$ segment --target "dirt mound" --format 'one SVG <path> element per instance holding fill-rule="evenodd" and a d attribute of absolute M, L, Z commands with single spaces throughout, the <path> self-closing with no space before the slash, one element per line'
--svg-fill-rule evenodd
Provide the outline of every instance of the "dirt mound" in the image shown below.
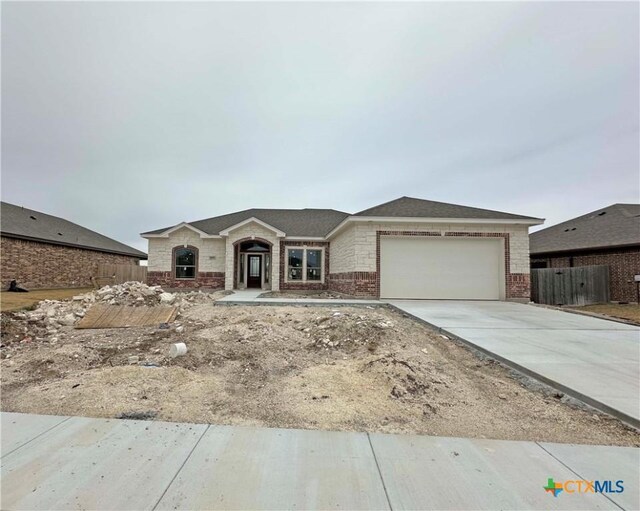
<path fill-rule="evenodd" d="M 351 312 L 347 310 L 332 310 L 329 315 L 317 316 L 311 325 L 299 327 L 303 332 L 308 334 L 312 341 L 312 346 L 318 349 L 329 350 L 340 350 L 346 352 L 354 352 L 365 348 L 371 352 L 375 352 L 379 344 L 380 339 L 393 332 L 395 324 L 383 314 L 375 312 L 375 308 L 369 306 L 365 311 Z"/>

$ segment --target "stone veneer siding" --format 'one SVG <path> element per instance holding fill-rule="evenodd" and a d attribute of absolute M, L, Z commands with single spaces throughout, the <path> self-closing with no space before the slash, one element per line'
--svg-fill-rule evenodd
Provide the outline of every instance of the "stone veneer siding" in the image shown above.
<path fill-rule="evenodd" d="M 558 254 L 532 255 L 531 262 L 545 262 L 548 268 L 562 268 L 595 265 L 605 265 L 609 267 L 610 292 L 610 301 L 637 302 L 637 291 L 634 276 L 640 274 L 640 247 L 625 248 L 598 250 Z"/>
<path fill-rule="evenodd" d="M 352 225 L 333 239 L 338 239 L 337 246 L 331 243 L 332 255 L 332 269 L 334 273 L 329 274 L 329 289 L 336 291 L 357 296 L 380 297 L 379 271 L 380 265 L 380 236 L 388 235 L 397 236 L 449 236 L 472 237 L 500 237 L 504 238 L 505 256 L 505 299 L 510 300 L 526 301 L 530 299 L 530 283 L 528 245 L 528 227 L 520 225 L 458 224 L 446 225 L 441 224 L 367 223 Z M 340 268 L 347 271 L 336 271 L 336 265 Z"/>
<path fill-rule="evenodd" d="M 234 257 L 233 260 L 233 289 L 245 289 L 245 282 L 241 285 L 239 281 L 239 265 L 240 253 L 239 249 L 242 243 L 249 241 L 255 241 L 263 243 L 269 246 L 269 255 L 273 254 L 273 247 L 271 241 L 260 237 L 253 236 L 236 240 L 233 244 Z M 265 283 L 265 287 L 270 287 L 271 285 L 270 281 Z M 271 261 L 270 265 L 273 265 L 273 261 Z M 264 258 L 262 263 L 264 266 Z M 260 271 L 264 271 L 263 267 Z M 266 278 L 266 273 L 263 277 Z"/>
<path fill-rule="evenodd" d="M 380 288 L 379 275 L 379 239 L 381 235 L 431 236 L 498 237 L 504 238 L 505 254 L 505 298 L 515 300 L 528 300 L 530 295 L 528 227 L 523 225 L 459 224 L 397 223 L 379 223 L 371 222 L 350 225 L 328 242 L 291 241 L 277 237 L 274 232 L 256 222 L 252 222 L 234 230 L 224 239 L 201 238 L 199 234 L 185 227 L 171 234 L 169 238 L 149 238 L 149 260 L 148 279 L 150 284 L 158 284 L 168 287 L 197 287 L 234 289 L 236 281 L 235 247 L 239 241 L 254 239 L 265 241 L 272 245 L 270 286 L 272 290 L 288 290 L 299 289 L 316 290 L 327 289 L 351 295 L 365 297 L 378 297 Z M 325 283 L 286 283 L 284 246 L 321 246 L 325 248 Z M 174 248 L 187 245 L 198 248 L 198 267 L 197 278 L 192 280 L 174 280 L 173 274 L 172 252 Z"/>
<path fill-rule="evenodd" d="M 87 249 L 1 236 L 1 262 L 0 269 L 2 290 L 7 289 L 11 280 L 15 279 L 20 286 L 28 289 L 92 287 L 91 277 L 95 275 L 99 264 L 124 264 L 139 265 L 139 258 Z"/>
<path fill-rule="evenodd" d="M 329 290 L 330 258 L 330 253 L 329 242 L 293 241 L 289 241 L 285 239 L 280 241 L 280 290 Z M 313 248 L 315 247 L 324 248 L 324 282 L 286 282 L 286 247 L 302 247 Z"/>
<path fill-rule="evenodd" d="M 149 238 L 149 258 L 147 280 L 148 285 L 160 285 L 166 288 L 192 288 L 223 289 L 225 281 L 225 240 L 219 239 L 201 238 L 199 234 L 188 228 L 182 228 L 170 234 L 169 238 Z M 175 262 L 174 253 L 176 248 L 184 248 L 184 246 L 197 250 L 196 279 L 175 279 L 174 266 Z"/>
<path fill-rule="evenodd" d="M 225 275 L 225 290 L 233 290 L 236 279 L 234 268 L 236 268 L 235 261 L 235 245 L 243 241 L 254 239 L 265 242 L 271 245 L 271 271 L 269 288 L 275 291 L 279 290 L 280 276 L 280 264 L 272 264 L 280 259 L 280 240 L 273 231 L 255 222 L 251 222 L 231 231 L 226 238 L 225 267 L 231 269 Z"/>

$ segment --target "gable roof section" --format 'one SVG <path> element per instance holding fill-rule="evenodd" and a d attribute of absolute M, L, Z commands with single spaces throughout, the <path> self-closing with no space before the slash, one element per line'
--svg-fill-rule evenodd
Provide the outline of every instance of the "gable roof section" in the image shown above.
<path fill-rule="evenodd" d="M 356 213 L 354 216 L 379 217 L 405 217 L 461 219 L 522 220 L 527 220 L 538 221 L 543 219 L 490 210 L 408 197 L 405 196 Z"/>
<path fill-rule="evenodd" d="M 349 221 L 366 221 L 367 217 L 392 218 L 421 218 L 471 220 L 491 220 L 495 222 L 503 221 L 516 223 L 537 224 L 542 223 L 543 219 L 470 207 L 406 197 L 403 197 L 351 215 L 348 213 L 331 209 L 249 209 L 215 217 L 177 225 L 142 233 L 142 237 L 155 237 L 163 235 L 179 226 L 188 225 L 211 236 L 218 235 L 253 218 L 258 220 L 279 231 L 288 237 L 324 238 L 342 228 Z"/>
<path fill-rule="evenodd" d="M 254 208 L 207 219 L 189 222 L 190 225 L 210 235 L 215 235 L 248 220 L 254 218 L 285 233 L 289 237 L 323 237 L 350 214 L 330 209 L 258 209 Z M 162 234 L 172 227 L 142 233 L 143 236 Z"/>
<path fill-rule="evenodd" d="M 146 233 L 156 237 L 169 238 L 170 234 L 183 228 L 193 231 L 201 237 L 220 237 L 216 235 L 211 235 L 198 229 L 194 227 L 190 224 L 186 222 L 182 222 L 173 226 L 162 230 L 154 231 L 151 233 Z"/>
<path fill-rule="evenodd" d="M 273 226 L 255 217 L 251 217 L 227 228 L 220 232 L 220 236 L 227 236 L 233 231 L 239 228 L 249 224 L 254 223 L 272 231 L 278 237 L 284 237 L 286 234 L 280 230 Z"/>
<path fill-rule="evenodd" d="M 536 254 L 600 248 L 607 248 L 640 245 L 640 204 L 614 204 L 536 232 L 530 235 L 530 251 L 532 255 Z"/>
<path fill-rule="evenodd" d="M 145 260 L 148 256 L 143 252 L 67 220 L 40 212 L 1 201 L 1 216 L 0 229 L 3 236 L 13 237 L 61 245 L 76 247 L 110 253 L 132 256 Z"/>

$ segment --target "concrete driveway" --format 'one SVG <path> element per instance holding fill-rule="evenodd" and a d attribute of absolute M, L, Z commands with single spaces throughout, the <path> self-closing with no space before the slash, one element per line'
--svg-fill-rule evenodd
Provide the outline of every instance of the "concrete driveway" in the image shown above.
<path fill-rule="evenodd" d="M 523 371 L 564 391 L 602 410 L 615 415 L 636 427 L 640 426 L 640 328 L 616 322 L 529 305 L 507 302 L 481 301 L 441 301 L 391 300 L 389 303 L 407 313 L 469 343 Z"/>

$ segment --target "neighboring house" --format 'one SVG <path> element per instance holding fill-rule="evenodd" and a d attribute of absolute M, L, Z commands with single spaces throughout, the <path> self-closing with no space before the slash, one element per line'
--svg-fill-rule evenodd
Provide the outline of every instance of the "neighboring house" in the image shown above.
<path fill-rule="evenodd" d="M 18 281 L 19 285 L 28 289 L 43 288 L 84 287 L 91 286 L 91 277 L 95 275 L 99 263 L 109 263 L 138 265 L 139 261 L 147 258 L 145 253 L 64 219 L 4 202 L 2 202 L 0 222 L 1 238 L 1 260 L 0 269 L 2 290 L 7 289 L 10 281 L 14 279 Z"/>
<path fill-rule="evenodd" d="M 607 207 L 539 231 L 530 235 L 531 268 L 557 268 L 593 265 L 605 265 L 609 266 L 610 286 L 610 300 L 615 301 L 636 301 L 636 285 L 633 277 L 640 274 L 640 204 L 614 204 Z"/>
<path fill-rule="evenodd" d="M 149 244 L 148 282 L 170 288 L 201 287 L 228 290 L 250 288 L 278 290 L 332 290 L 361 297 L 528 300 L 530 291 L 528 226 L 542 224 L 542 219 L 406 197 L 402 198 L 353 214 L 327 209 L 251 209 L 143 233 Z"/>

